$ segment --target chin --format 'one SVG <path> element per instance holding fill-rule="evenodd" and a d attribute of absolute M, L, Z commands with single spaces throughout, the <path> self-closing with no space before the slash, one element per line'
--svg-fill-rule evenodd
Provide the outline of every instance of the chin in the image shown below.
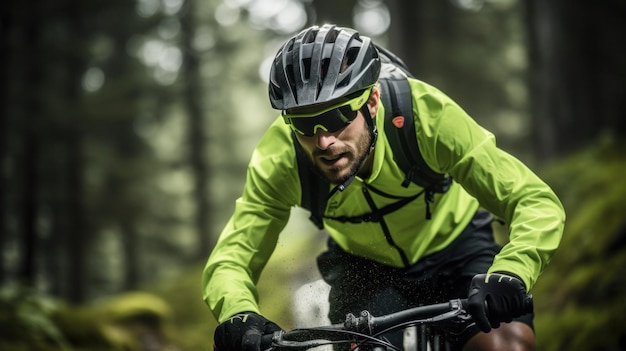
<path fill-rule="evenodd" d="M 344 182 L 349 179 L 352 173 L 352 168 L 343 168 L 341 169 L 334 169 L 328 170 L 321 172 L 329 183 L 336 185 L 340 184 Z"/>
<path fill-rule="evenodd" d="M 338 185 L 344 182 L 350 178 L 349 174 L 345 176 L 339 177 L 338 176 L 328 177 L 328 176 L 326 177 L 329 182 L 334 185 Z"/>
<path fill-rule="evenodd" d="M 319 161 L 315 163 L 315 167 L 318 174 L 322 175 L 328 182 L 335 185 L 339 185 L 347 180 L 354 174 L 359 171 L 360 166 L 367 155 L 368 154 L 364 154 L 360 159 L 356 159 L 352 157 L 349 158 L 347 163 L 343 164 L 341 167 L 335 167 L 329 168 Z"/>

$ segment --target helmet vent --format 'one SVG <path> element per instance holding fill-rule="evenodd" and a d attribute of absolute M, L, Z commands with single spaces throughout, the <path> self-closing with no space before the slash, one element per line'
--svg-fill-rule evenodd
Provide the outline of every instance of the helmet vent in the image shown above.
<path fill-rule="evenodd" d="M 298 97 L 297 95 L 296 82 L 293 70 L 293 66 L 289 64 L 286 68 L 287 79 L 290 87 L 291 93 L 291 94 L 296 102 L 297 104 Z"/>
<path fill-rule="evenodd" d="M 302 65 L 300 66 L 304 68 L 303 76 L 303 79 L 308 80 L 310 79 L 311 65 L 311 58 L 305 58 L 302 61 Z"/>
<path fill-rule="evenodd" d="M 344 59 L 344 65 L 343 63 L 341 72 L 345 71 L 345 70 L 355 62 L 359 52 L 359 48 L 357 47 L 352 47 L 347 50 L 346 55 Z"/>
<path fill-rule="evenodd" d="M 324 43 L 335 43 L 336 40 L 339 33 L 340 32 L 336 30 L 332 30 L 327 33 L 327 34 L 324 41 L 326 42 Z"/>
<path fill-rule="evenodd" d="M 302 42 L 305 43 L 314 43 L 315 39 L 316 38 L 319 31 L 317 30 L 311 30 L 306 33 L 304 38 L 302 38 Z"/>
<path fill-rule="evenodd" d="M 347 74 L 346 76 L 341 79 L 342 80 L 337 83 L 337 87 L 340 87 L 347 86 L 349 82 L 350 84 L 351 78 L 351 74 Z"/>
<path fill-rule="evenodd" d="M 324 80 L 328 71 L 328 69 L 330 62 L 330 58 L 327 58 L 323 59 L 321 64 L 320 71 L 321 80 Z"/>
<path fill-rule="evenodd" d="M 274 84 L 270 84 L 270 88 L 271 90 L 270 94 L 271 96 L 275 96 L 275 99 L 282 99 L 283 97 L 282 91 L 281 91 L 280 87 L 279 87 Z"/>
<path fill-rule="evenodd" d="M 293 48 L 295 42 L 294 40 L 290 40 L 286 46 L 285 45 L 285 50 L 286 52 L 290 52 L 294 49 Z M 280 55 L 280 52 L 279 53 Z"/>

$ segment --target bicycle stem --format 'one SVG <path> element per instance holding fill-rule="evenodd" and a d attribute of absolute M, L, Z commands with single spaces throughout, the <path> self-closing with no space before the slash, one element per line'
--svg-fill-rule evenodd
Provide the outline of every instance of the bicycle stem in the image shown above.
<path fill-rule="evenodd" d="M 373 335 L 392 326 L 422 319 L 432 318 L 447 312 L 455 312 L 460 313 L 464 311 L 467 300 L 463 299 L 453 299 L 446 303 L 435 304 L 430 306 L 423 306 L 401 311 L 384 316 L 376 317 L 372 316 L 368 311 L 362 311 L 359 317 L 349 313 L 344 324 L 345 329 L 370 335 Z"/>

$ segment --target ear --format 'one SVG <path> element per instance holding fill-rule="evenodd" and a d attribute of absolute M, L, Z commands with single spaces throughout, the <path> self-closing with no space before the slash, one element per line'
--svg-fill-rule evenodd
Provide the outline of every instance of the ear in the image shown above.
<path fill-rule="evenodd" d="M 370 114 L 374 119 L 375 117 L 379 106 L 380 96 L 380 91 L 376 85 L 373 87 L 367 102 Z"/>

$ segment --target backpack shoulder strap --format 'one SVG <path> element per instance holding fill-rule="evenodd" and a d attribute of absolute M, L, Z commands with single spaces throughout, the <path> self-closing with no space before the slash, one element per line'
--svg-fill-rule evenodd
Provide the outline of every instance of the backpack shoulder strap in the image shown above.
<path fill-rule="evenodd" d="M 291 133 L 296 153 L 298 172 L 301 184 L 301 207 L 310 211 L 310 219 L 319 229 L 323 229 L 323 216 L 328 196 L 329 188 L 329 184 L 315 173 L 312 168 L 311 163 L 304 153 L 300 144 L 296 139 L 295 134 Z"/>
<path fill-rule="evenodd" d="M 407 76 L 393 65 L 383 65 L 384 78 L 379 79 L 381 90 L 381 98 L 385 107 L 385 131 L 391 147 L 394 152 L 394 159 L 398 165 L 405 173 L 406 177 L 402 185 L 407 188 L 411 181 L 431 192 L 446 192 L 451 182 L 450 177 L 432 170 L 424 160 L 418 146 L 414 121 L 411 91 Z"/>

